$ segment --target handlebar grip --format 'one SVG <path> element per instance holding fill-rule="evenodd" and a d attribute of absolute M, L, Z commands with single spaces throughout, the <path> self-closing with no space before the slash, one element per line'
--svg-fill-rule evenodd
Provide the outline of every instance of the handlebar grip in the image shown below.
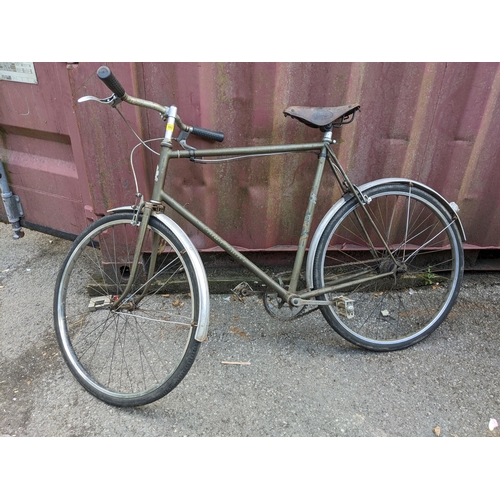
<path fill-rule="evenodd" d="M 119 81 L 116 78 L 111 71 L 107 66 L 102 66 L 97 70 L 97 75 L 105 84 L 117 97 L 122 98 L 126 93 Z"/>
<path fill-rule="evenodd" d="M 196 127 L 192 127 L 192 133 L 200 137 L 211 140 L 219 142 L 222 142 L 224 139 L 224 133 L 220 132 L 218 132 L 207 129 Z"/>

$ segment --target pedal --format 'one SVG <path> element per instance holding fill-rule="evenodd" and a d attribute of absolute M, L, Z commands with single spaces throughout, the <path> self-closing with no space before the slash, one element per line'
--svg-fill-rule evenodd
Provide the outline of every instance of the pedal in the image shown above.
<path fill-rule="evenodd" d="M 354 318 L 354 301 L 344 296 L 339 296 L 334 299 L 337 308 L 340 315 L 349 318 Z"/>
<path fill-rule="evenodd" d="M 231 290 L 232 292 L 240 301 L 243 300 L 247 297 L 254 294 L 255 293 L 254 291 L 247 282 L 243 282 L 239 284 L 235 287 L 235 288 Z"/>
<path fill-rule="evenodd" d="M 96 311 L 97 309 L 101 309 L 109 307 L 111 304 L 111 297 L 109 296 L 100 296 L 98 297 L 94 297 L 90 299 L 89 305 L 88 307 L 89 311 Z"/>

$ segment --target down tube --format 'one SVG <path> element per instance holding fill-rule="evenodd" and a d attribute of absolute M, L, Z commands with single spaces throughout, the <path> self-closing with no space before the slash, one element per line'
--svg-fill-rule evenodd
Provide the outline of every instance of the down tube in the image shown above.
<path fill-rule="evenodd" d="M 162 190 L 161 195 L 162 200 L 174 210 L 209 238 L 216 243 L 238 262 L 248 269 L 268 286 L 277 292 L 284 301 L 288 299 L 289 293 L 257 266 L 216 233 L 197 218 L 190 212 L 163 191 Z"/>

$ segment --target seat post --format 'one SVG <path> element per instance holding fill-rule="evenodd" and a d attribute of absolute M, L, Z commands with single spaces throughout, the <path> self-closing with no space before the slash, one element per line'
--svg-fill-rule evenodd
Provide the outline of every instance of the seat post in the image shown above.
<path fill-rule="evenodd" d="M 332 129 L 325 131 L 325 132 L 323 136 L 323 142 L 334 143 L 337 141 L 332 141 Z"/>

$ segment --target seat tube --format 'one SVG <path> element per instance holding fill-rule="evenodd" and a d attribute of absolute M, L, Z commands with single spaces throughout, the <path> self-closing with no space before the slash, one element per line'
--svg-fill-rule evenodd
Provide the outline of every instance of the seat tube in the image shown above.
<path fill-rule="evenodd" d="M 308 204 L 304 219 L 300 238 L 293 268 L 291 280 L 289 286 L 289 292 L 292 293 L 296 292 L 298 281 L 304 258 L 306 248 L 309 237 L 312 220 L 317 201 L 317 197 L 325 164 L 326 156 L 326 146 L 322 148 L 319 158 L 316 173 L 311 191 Z"/>

